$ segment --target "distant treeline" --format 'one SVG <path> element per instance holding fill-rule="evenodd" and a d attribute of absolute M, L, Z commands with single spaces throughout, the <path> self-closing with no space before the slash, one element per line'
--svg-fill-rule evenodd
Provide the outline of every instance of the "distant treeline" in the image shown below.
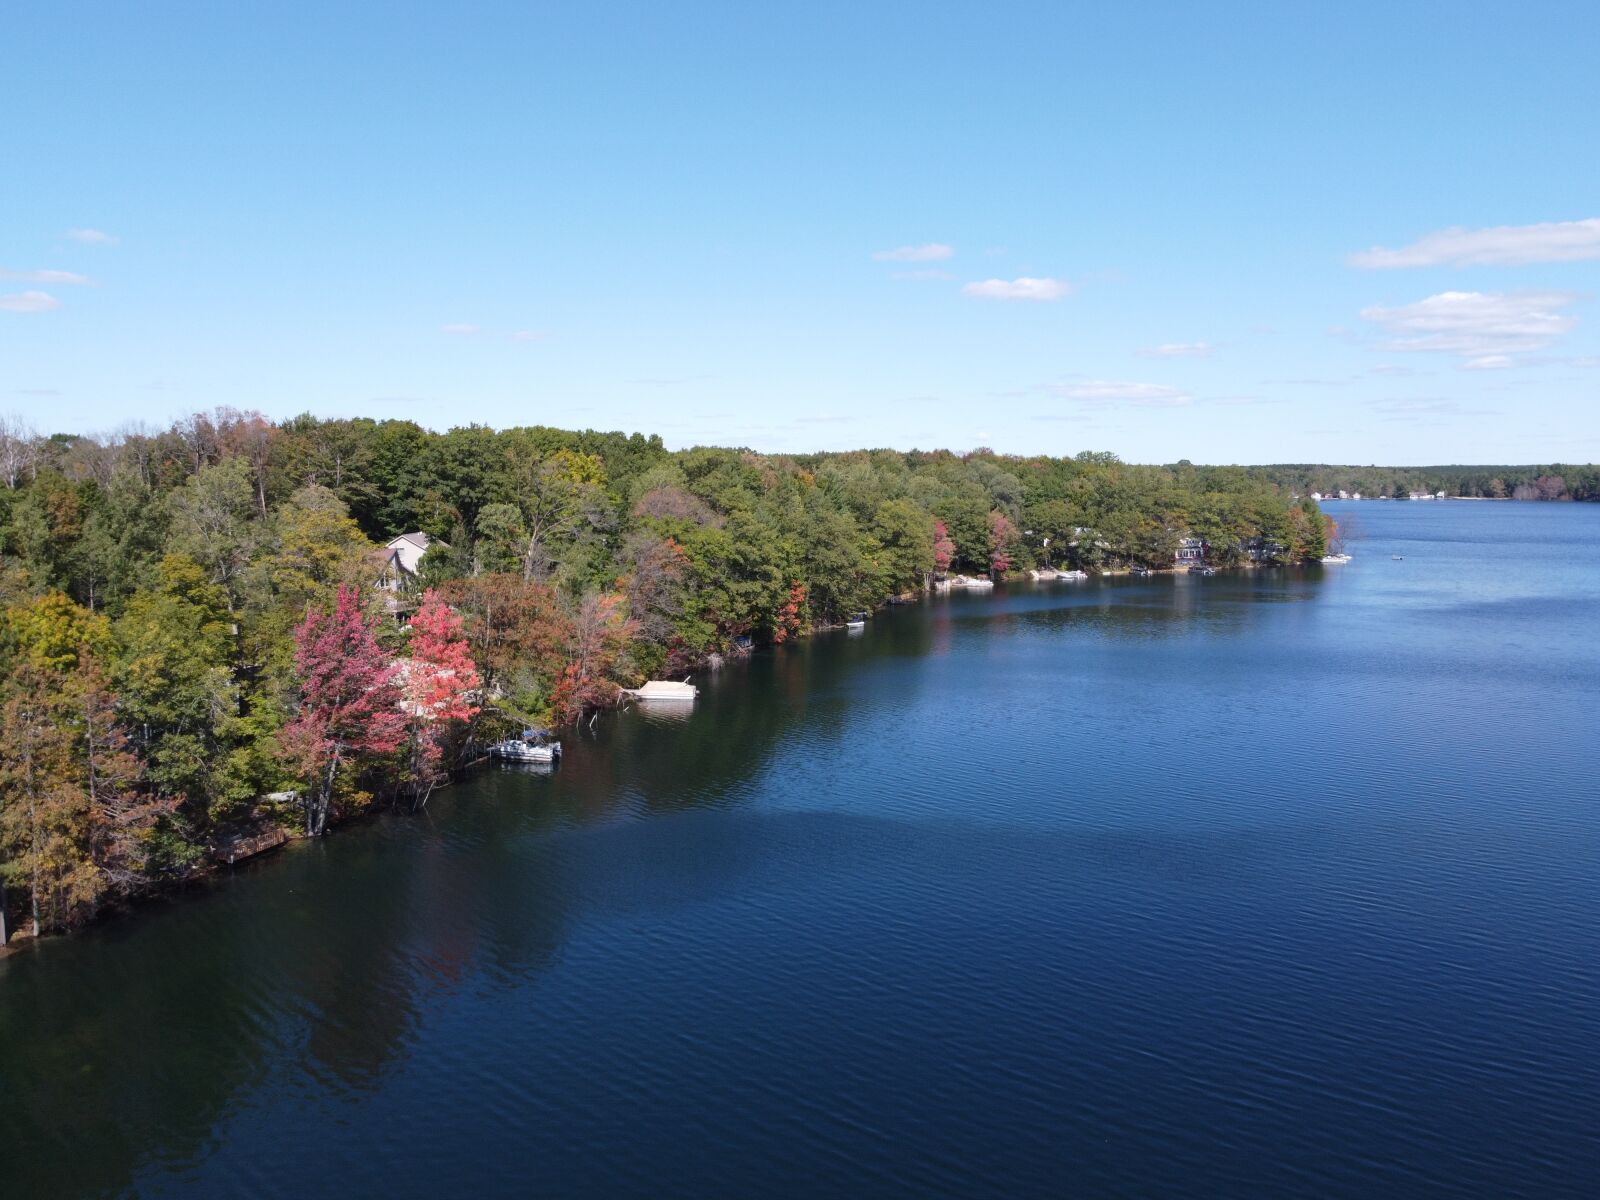
<path fill-rule="evenodd" d="M 1342 491 L 1376 497 L 1406 497 L 1413 493 L 1445 491 L 1446 495 L 1479 498 L 1562 501 L 1600 501 L 1600 466 L 1593 464 L 1554 464 L 1545 465 L 1384 467 L 1295 464 L 1253 467 L 1248 470 L 1277 486 L 1303 494 L 1315 492 L 1325 495 Z"/>
<path fill-rule="evenodd" d="M 73 926 L 116 897 L 202 869 L 237 839 L 283 824 L 317 834 L 332 820 L 373 803 L 418 802 L 470 745 L 532 723 L 564 723 L 615 701 L 619 687 L 693 668 L 713 655 L 780 643 L 919 587 L 942 571 L 1003 572 L 1047 560 L 1095 570 L 1125 564 L 1171 565 L 1181 538 L 1201 538 L 1212 561 L 1317 559 L 1329 534 L 1318 508 L 1260 472 L 1236 468 L 1130 466 L 1103 452 L 1060 458 L 937 451 L 777 455 L 704 447 L 669 453 L 658 437 L 543 428 L 460 427 L 439 435 L 407 421 L 293 419 L 281 423 L 226 409 L 110 436 L 38 435 L 14 421 L 0 422 L 0 909 L 45 929 Z M 433 539 L 415 574 L 398 570 L 384 544 L 415 531 Z"/>

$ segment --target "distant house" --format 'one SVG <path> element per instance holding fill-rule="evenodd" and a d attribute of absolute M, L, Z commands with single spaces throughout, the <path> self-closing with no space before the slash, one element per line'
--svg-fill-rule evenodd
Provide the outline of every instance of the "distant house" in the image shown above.
<path fill-rule="evenodd" d="M 1179 566 L 1199 564 L 1204 562 L 1206 545 L 1203 539 L 1191 536 L 1181 539 L 1175 553 L 1175 561 Z"/>
<path fill-rule="evenodd" d="M 411 532 L 402 534 L 391 540 L 380 553 L 380 565 L 377 586 L 382 589 L 395 592 L 408 590 L 416 581 L 422 557 L 432 545 L 446 545 L 441 542 L 436 542 L 423 532 Z"/>
<path fill-rule="evenodd" d="M 1259 536 L 1240 540 L 1239 548 L 1251 562 L 1271 562 L 1282 558 L 1286 552 L 1286 548 L 1281 542 Z"/>

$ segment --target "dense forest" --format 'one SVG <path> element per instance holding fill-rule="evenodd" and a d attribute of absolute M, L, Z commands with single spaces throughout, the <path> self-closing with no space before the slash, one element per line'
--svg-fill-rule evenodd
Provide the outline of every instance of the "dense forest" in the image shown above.
<path fill-rule="evenodd" d="M 1180 538 L 1197 537 L 1217 564 L 1319 558 L 1329 531 L 1318 508 L 1267 476 L 1240 468 L 1130 466 L 1103 452 L 1060 458 L 894 451 L 785 456 L 703 447 L 670 453 L 655 436 L 467 425 L 439 435 L 410 422 L 300 418 L 274 424 L 256 414 L 218 409 L 158 430 L 131 428 L 111 437 L 39 436 L 12 420 L 0 425 L 0 913 L 40 931 L 72 927 L 122 897 L 203 871 L 241 837 L 281 827 L 316 836 L 334 820 L 379 803 L 418 806 L 476 742 L 531 723 L 559 725 L 616 702 L 619 687 L 689 670 L 718 656 L 781 643 L 918 589 L 942 572 L 1007 572 L 1045 561 L 1099 571 L 1132 564 L 1170 566 Z M 395 577 L 384 545 L 402 533 L 425 533 L 432 541 L 413 573 Z"/>
<path fill-rule="evenodd" d="M 1600 501 L 1600 466 L 1592 464 L 1574 465 L 1550 464 L 1513 466 L 1465 466 L 1396 467 L 1315 465 L 1274 465 L 1248 468 L 1253 473 L 1280 487 L 1303 494 L 1360 493 L 1364 497 L 1408 498 L 1413 492 L 1475 498 L 1559 501 Z"/>

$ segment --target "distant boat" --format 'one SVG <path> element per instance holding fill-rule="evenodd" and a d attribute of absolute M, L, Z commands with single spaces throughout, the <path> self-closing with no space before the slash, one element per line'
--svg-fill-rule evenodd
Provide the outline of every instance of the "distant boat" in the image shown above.
<path fill-rule="evenodd" d="M 1088 578 L 1087 572 L 1078 569 L 1062 570 L 1056 573 L 1057 580 L 1084 580 Z"/>
<path fill-rule="evenodd" d="M 854 630 L 860 629 L 864 629 L 868 615 L 864 612 L 861 612 L 848 617 L 845 623 L 846 628 Z"/>
<path fill-rule="evenodd" d="M 1341 565 L 1351 561 L 1351 555 L 1343 553 L 1327 554 L 1320 559 L 1321 563 L 1329 565 Z"/>
<path fill-rule="evenodd" d="M 491 756 L 502 761 L 524 763 L 552 763 L 558 760 L 561 754 L 561 742 L 550 739 L 546 730 L 526 729 L 520 737 L 504 740 L 489 746 L 488 751 Z"/>
<path fill-rule="evenodd" d="M 1150 568 L 1142 566 L 1136 566 L 1130 569 L 1130 575 L 1137 577 L 1149 577 L 1153 574 Z"/>
<path fill-rule="evenodd" d="M 1404 556 L 1395 554 L 1397 555 L 1391 555 L 1391 558 L 1396 561 L 1402 561 Z"/>

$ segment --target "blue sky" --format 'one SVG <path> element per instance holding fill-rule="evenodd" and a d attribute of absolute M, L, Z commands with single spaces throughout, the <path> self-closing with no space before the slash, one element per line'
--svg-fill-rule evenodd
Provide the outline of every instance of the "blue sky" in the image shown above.
<path fill-rule="evenodd" d="M 47 431 L 92 432 L 223 404 L 266 412 L 411 418 L 436 429 L 469 422 L 659 431 L 671 446 L 710 442 L 776 450 L 933 446 L 1058 453 L 1108 448 L 1131 460 L 1404 462 L 1600 460 L 1600 69 L 1600 8 L 1574 4 L 864 4 L 194 3 L 53 1 L 0 7 L 0 407 Z"/>

